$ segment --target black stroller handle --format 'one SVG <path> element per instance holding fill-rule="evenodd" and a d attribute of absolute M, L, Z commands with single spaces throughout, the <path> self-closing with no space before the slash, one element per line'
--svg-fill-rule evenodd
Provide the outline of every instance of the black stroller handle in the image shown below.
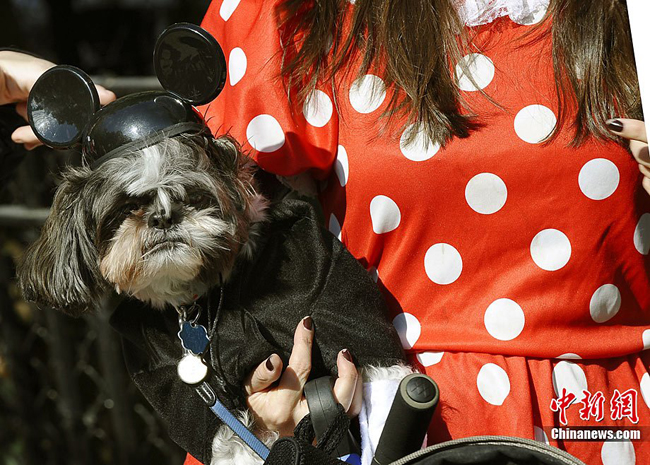
<path fill-rule="evenodd" d="M 400 383 L 379 441 L 372 464 L 377 465 L 387 465 L 407 455 L 420 449 L 439 399 L 439 389 L 435 382 L 428 376 L 416 373 L 407 376 Z"/>

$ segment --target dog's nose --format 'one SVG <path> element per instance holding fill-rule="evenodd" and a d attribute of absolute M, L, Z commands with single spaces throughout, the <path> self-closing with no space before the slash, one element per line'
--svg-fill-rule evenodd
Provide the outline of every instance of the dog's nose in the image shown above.
<path fill-rule="evenodd" d="M 155 212 L 149 217 L 148 221 L 148 225 L 150 228 L 163 229 L 168 229 L 172 227 L 176 223 L 175 219 L 175 215 L 171 213 L 163 212 Z"/>

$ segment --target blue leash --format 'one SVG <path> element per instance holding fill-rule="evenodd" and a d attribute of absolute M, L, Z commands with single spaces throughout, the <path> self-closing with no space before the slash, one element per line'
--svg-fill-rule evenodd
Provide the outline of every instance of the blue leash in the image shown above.
<path fill-rule="evenodd" d="M 262 459 L 266 460 L 270 452 L 267 446 L 263 443 L 234 416 L 217 398 L 211 386 L 204 382 L 194 388 L 215 415 L 220 419 Z"/>

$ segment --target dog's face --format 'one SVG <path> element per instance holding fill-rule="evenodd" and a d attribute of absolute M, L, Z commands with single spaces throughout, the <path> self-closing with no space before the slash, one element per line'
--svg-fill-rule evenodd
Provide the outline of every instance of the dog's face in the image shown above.
<path fill-rule="evenodd" d="M 84 168 L 68 170 L 55 196 L 51 214 L 44 226 L 41 236 L 29 249 L 18 272 L 24 293 L 28 299 L 76 314 L 93 307 L 104 292 L 111 287 L 158 307 L 187 304 L 230 272 L 237 256 L 248 242 L 251 226 L 262 219 L 265 202 L 255 191 L 250 168 L 231 139 L 225 138 L 210 141 L 199 136 L 180 136 L 122 157 L 109 160 L 94 171 Z"/>

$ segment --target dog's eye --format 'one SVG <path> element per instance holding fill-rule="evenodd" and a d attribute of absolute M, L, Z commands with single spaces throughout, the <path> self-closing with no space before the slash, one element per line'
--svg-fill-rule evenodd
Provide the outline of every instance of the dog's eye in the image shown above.
<path fill-rule="evenodd" d="M 131 202 L 127 202 L 122 208 L 122 210 L 123 214 L 128 215 L 134 211 L 139 209 L 140 207 L 137 203 Z"/>
<path fill-rule="evenodd" d="M 208 205 L 212 203 L 211 198 L 207 195 L 203 193 L 199 192 L 194 192 L 189 194 L 188 199 L 188 204 L 191 205 Z"/>

